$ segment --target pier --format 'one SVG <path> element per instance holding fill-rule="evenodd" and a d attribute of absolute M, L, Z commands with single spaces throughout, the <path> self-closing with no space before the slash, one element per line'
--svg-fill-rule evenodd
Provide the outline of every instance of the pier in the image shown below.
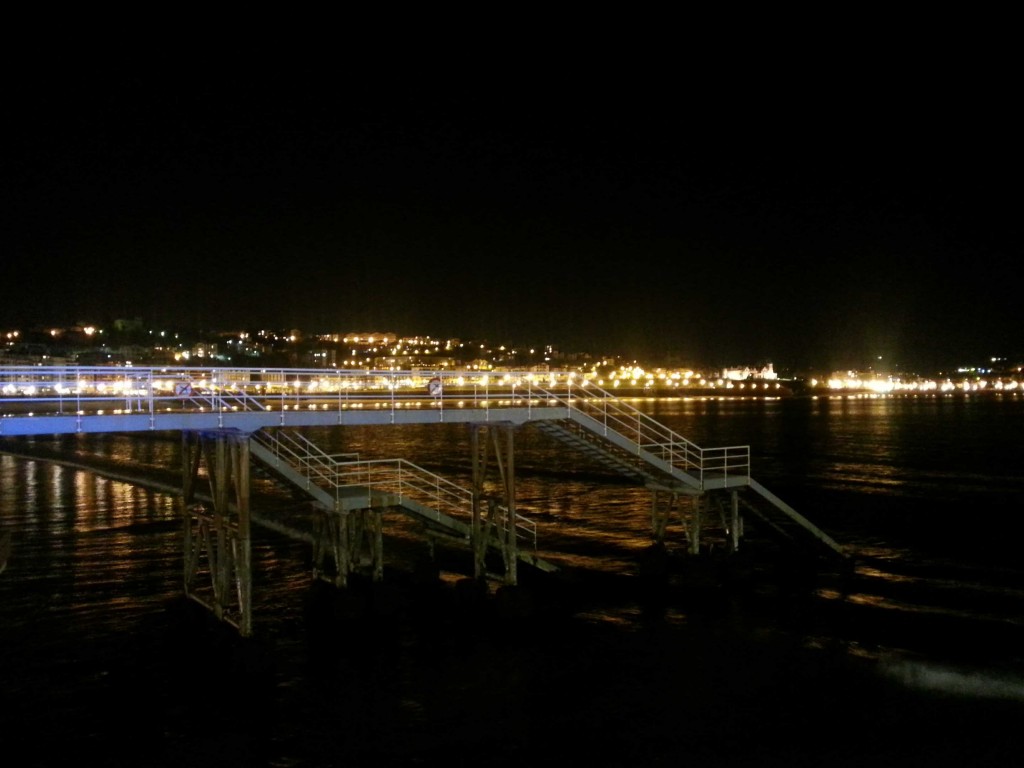
<path fill-rule="evenodd" d="M 679 534 L 688 553 L 697 557 L 712 547 L 736 553 L 742 545 L 745 518 L 753 518 L 792 544 L 842 557 L 843 549 L 812 522 L 752 477 L 749 446 L 701 447 L 577 374 L 556 372 L 396 371 L 309 369 L 71 366 L 0 367 L 0 439 L 31 435 L 172 431 L 182 435 L 180 487 L 184 593 L 245 636 L 253 634 L 251 528 L 259 513 L 251 508 L 250 471 L 254 465 L 307 497 L 315 511 L 309 518 L 271 521 L 280 532 L 311 544 L 314 566 L 312 577 L 343 589 L 356 572 L 375 580 L 383 579 L 383 516 L 401 514 L 415 520 L 426 539 L 465 548 L 471 577 L 516 585 L 521 566 L 550 572 L 557 568 L 537 555 L 538 526 L 517 510 L 515 483 L 516 431 L 531 423 L 552 440 L 650 492 L 652 543 Z M 455 423 L 467 425 L 473 482 L 464 488 L 401 457 L 367 459 L 345 454 L 331 455 L 302 435 L 301 428 Z"/>

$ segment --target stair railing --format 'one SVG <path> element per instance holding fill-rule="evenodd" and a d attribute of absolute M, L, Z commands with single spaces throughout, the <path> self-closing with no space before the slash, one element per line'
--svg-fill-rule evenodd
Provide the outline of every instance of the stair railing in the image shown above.
<path fill-rule="evenodd" d="M 591 383 L 574 386 L 570 383 L 563 394 L 531 384 L 530 397 L 540 397 L 567 407 L 572 418 L 585 426 L 590 426 L 582 416 L 596 423 L 606 438 L 614 433 L 627 442 L 638 456 L 653 457 L 684 473 L 696 477 L 702 486 L 709 478 L 750 480 L 750 446 L 736 446 L 703 448 L 602 388 Z"/>
<path fill-rule="evenodd" d="M 400 506 L 406 500 L 439 514 L 435 519 L 440 520 L 442 515 L 468 525 L 472 518 L 473 502 L 472 492 L 437 474 L 404 459 L 362 460 L 354 453 L 328 454 L 303 435 L 275 430 L 273 434 L 263 431 L 255 433 L 253 437 L 312 484 L 333 494 L 337 502 L 346 488 L 365 489 L 367 506 L 371 506 L 375 496 L 391 495 Z M 517 537 L 531 542 L 536 548 L 537 524 L 521 515 L 516 515 Z M 507 507 L 501 521 L 502 527 L 508 529 Z"/>

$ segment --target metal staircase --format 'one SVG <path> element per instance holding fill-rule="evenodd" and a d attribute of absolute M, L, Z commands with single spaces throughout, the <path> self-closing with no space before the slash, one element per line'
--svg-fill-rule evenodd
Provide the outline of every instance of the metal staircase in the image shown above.
<path fill-rule="evenodd" d="M 702 510 L 701 497 L 721 496 L 721 492 L 735 493 L 737 503 L 764 523 L 771 531 L 797 543 L 807 543 L 845 557 L 844 549 L 823 531 L 750 476 L 750 446 L 737 446 L 707 449 L 698 446 L 642 412 L 599 388 L 589 386 L 574 397 L 545 392 L 544 397 L 568 406 L 566 420 L 537 422 L 538 428 L 544 433 L 587 456 L 601 465 L 651 489 L 674 498 L 691 496 L 697 531 L 707 514 Z M 738 541 L 735 525 L 724 512 L 720 516 L 723 533 L 734 542 Z M 720 499 L 715 498 L 713 506 L 724 509 Z"/>
<path fill-rule="evenodd" d="M 617 446 L 603 437 L 585 429 L 577 422 L 570 419 L 561 421 L 540 421 L 535 424 L 539 431 L 557 440 L 598 465 L 636 482 L 647 485 L 662 484 L 671 481 L 671 477 L 663 473 L 657 472 L 652 466 L 635 455 Z"/>
<path fill-rule="evenodd" d="M 356 454 L 328 454 L 300 433 L 274 429 L 255 432 L 250 437 L 250 454 L 279 476 L 308 495 L 326 512 L 340 514 L 364 510 L 396 508 L 420 521 L 432 534 L 469 545 L 472 537 L 473 496 L 471 491 L 404 459 L 360 460 Z M 553 571 L 556 567 L 535 556 L 537 537 L 535 523 L 519 515 L 515 515 L 515 532 L 519 560 L 543 570 Z M 498 549 L 507 530 L 491 530 L 488 543 Z M 507 510 L 496 508 L 493 517 L 499 526 L 508 526 Z"/>

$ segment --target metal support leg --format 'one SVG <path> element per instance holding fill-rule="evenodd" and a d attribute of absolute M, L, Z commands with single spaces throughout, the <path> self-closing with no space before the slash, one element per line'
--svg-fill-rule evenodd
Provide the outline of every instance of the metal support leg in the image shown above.
<path fill-rule="evenodd" d="M 249 450 L 248 435 L 231 430 L 216 430 L 208 432 L 183 432 L 183 494 L 182 498 L 184 565 L 184 589 L 187 596 L 211 610 L 216 617 L 236 627 L 244 637 L 252 634 L 251 600 L 252 596 Z M 197 501 L 200 472 L 204 464 L 210 492 L 207 498 L 213 509 Z M 204 566 L 209 580 L 207 589 L 201 586 L 198 580 Z"/>
<path fill-rule="evenodd" d="M 513 430 L 510 424 L 503 428 L 506 437 L 505 444 L 505 462 L 502 463 L 500 451 L 495 450 L 496 457 L 503 482 L 506 512 L 504 545 L 503 550 L 505 570 L 505 585 L 517 585 L 518 546 L 515 495 L 514 459 L 514 449 Z M 499 436 L 495 434 L 496 444 Z"/>
<path fill-rule="evenodd" d="M 323 509 L 319 509 L 314 512 L 313 523 L 314 530 L 313 541 L 313 578 L 329 583 L 337 587 L 345 587 L 350 569 L 347 546 L 345 544 L 347 529 L 348 513 L 336 513 Z"/>
<path fill-rule="evenodd" d="M 382 581 L 384 568 L 383 547 L 383 508 L 366 508 L 341 512 L 322 510 L 315 516 L 314 539 L 314 577 L 338 587 L 347 587 L 349 576 L 361 566 L 366 566 L 373 581 Z M 333 567 L 329 567 L 328 560 L 333 561 Z"/>
<path fill-rule="evenodd" d="M 514 436 L 512 424 L 472 424 L 470 436 L 472 460 L 472 516 L 471 537 L 474 556 L 474 577 L 480 579 L 486 576 L 486 555 L 489 546 L 498 546 L 502 554 L 504 567 L 504 583 L 510 585 L 517 584 L 518 549 L 514 470 Z M 499 476 L 496 482 L 488 486 L 487 473 L 491 448 L 493 452 Z M 486 501 L 488 510 L 487 519 L 483 515 Z M 501 441 L 502 432 L 505 438 Z"/>
<path fill-rule="evenodd" d="M 484 478 L 487 459 L 486 455 L 487 445 L 486 439 L 481 441 L 480 436 L 486 432 L 487 427 L 483 425 L 471 425 L 470 432 L 472 471 L 472 502 L 471 543 L 474 561 L 474 578 L 478 580 L 484 578 L 486 571 L 485 563 L 486 547 L 486 541 L 483 532 L 482 507 L 484 499 Z"/>
<path fill-rule="evenodd" d="M 731 516 L 729 530 L 731 550 L 734 553 L 739 550 L 739 544 L 741 536 L 741 521 L 739 513 L 739 500 L 738 491 L 734 490 L 730 494 L 730 508 Z"/>
<path fill-rule="evenodd" d="M 692 497 L 690 522 L 689 527 L 689 553 L 695 555 L 700 554 L 700 545 L 702 522 L 703 510 L 706 503 L 706 499 L 704 495 Z"/>
<path fill-rule="evenodd" d="M 664 543 L 666 529 L 672 513 L 678 503 L 678 498 L 676 494 L 653 490 L 652 495 L 652 508 L 651 512 L 652 526 L 652 533 L 655 543 L 660 544 Z M 687 529 L 684 522 L 684 531 Z"/>

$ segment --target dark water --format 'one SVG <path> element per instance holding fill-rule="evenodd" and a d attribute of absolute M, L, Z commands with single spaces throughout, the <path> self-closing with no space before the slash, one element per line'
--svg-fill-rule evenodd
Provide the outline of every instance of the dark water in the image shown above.
<path fill-rule="evenodd" d="M 325 766 L 587 764 L 598 766 L 680 765 L 692 761 L 732 766 L 1009 765 L 1019 761 L 1024 700 L 1024 563 L 1019 555 L 1024 509 L 1024 397 L 990 396 L 804 400 L 636 401 L 636 405 L 703 446 L 751 444 L 756 478 L 828 532 L 854 555 L 850 569 L 795 559 L 767 542 L 751 521 L 741 556 L 725 562 L 685 558 L 681 531 L 671 531 L 672 577 L 652 584 L 641 567 L 650 541 L 650 496 L 569 455 L 528 426 L 516 432 L 517 505 L 538 524 L 542 552 L 566 570 L 556 581 L 525 574 L 521 588 L 474 591 L 458 570 L 471 562 L 449 552 L 441 580 L 425 579 L 411 566 L 422 553 L 397 519 L 391 523 L 385 582 L 338 593 L 311 585 L 309 547 L 262 528 L 255 528 L 255 637 L 244 642 L 181 599 L 181 547 L 176 496 L 38 459 L 0 455 L 0 526 L 12 535 L 12 553 L 0 580 L 0 746 L 9 765 L 224 765 Z M 363 458 L 404 458 L 469 484 L 468 431 L 454 424 L 305 431 L 328 451 L 358 451 Z M 143 471 L 153 480 L 176 483 L 180 446 L 176 434 L 6 440 L 1 449 Z M 259 476 L 254 481 L 254 509 L 276 516 L 305 514 L 306 503 Z"/>

